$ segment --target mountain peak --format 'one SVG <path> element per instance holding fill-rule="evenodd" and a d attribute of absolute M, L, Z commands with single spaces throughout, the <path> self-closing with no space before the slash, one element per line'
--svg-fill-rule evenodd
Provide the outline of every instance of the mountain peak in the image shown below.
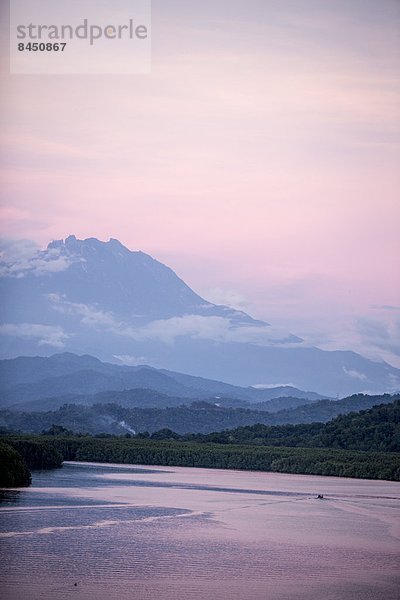
<path fill-rule="evenodd" d="M 109 248 L 123 250 L 129 253 L 137 254 L 137 252 L 132 252 L 118 240 L 114 238 L 110 238 L 108 242 L 104 242 L 95 237 L 91 237 L 83 239 L 79 239 L 73 233 L 65 238 L 65 240 L 62 239 L 58 240 L 54 240 L 48 244 L 47 249 L 58 249 L 65 248 L 71 251 L 79 251 L 79 249 L 86 246 L 102 248 L 107 247 Z"/>
<path fill-rule="evenodd" d="M 43 251 L 35 251 L 31 258 L 5 263 L 0 278 L 0 293 L 2 297 L 0 333 L 3 356 L 68 350 L 79 354 L 93 354 L 106 361 L 120 360 L 126 364 L 148 364 L 247 385 L 257 384 L 265 386 L 282 382 L 301 388 L 317 388 L 330 395 L 367 390 L 391 390 L 397 384 L 399 372 L 388 365 L 373 363 L 353 353 L 329 352 L 307 347 L 301 339 L 282 329 L 254 319 L 246 313 L 209 302 L 197 294 L 169 267 L 140 251 L 131 251 L 113 237 L 105 242 L 92 237 L 82 240 L 71 234 L 63 240 L 55 240 Z M 61 362 L 69 358 L 67 354 L 58 358 Z"/>
<path fill-rule="evenodd" d="M 77 240 L 76 236 L 72 234 L 67 237 L 65 241 L 65 245 L 67 245 L 76 242 Z"/>
<path fill-rule="evenodd" d="M 121 243 L 118 239 L 114 238 L 110 238 L 108 242 L 107 242 L 110 246 L 115 247 L 122 248 L 120 249 L 128 250 L 128 248 Z"/>

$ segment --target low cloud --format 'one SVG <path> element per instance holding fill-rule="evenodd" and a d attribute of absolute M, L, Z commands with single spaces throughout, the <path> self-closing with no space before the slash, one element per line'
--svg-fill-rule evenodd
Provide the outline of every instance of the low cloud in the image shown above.
<path fill-rule="evenodd" d="M 5 335 L 25 339 L 30 339 L 37 340 L 38 346 L 42 346 L 47 345 L 56 348 L 64 348 L 66 339 L 69 337 L 64 331 L 62 327 L 39 324 L 19 323 L 21 324 L 6 324 L 0 325 L 0 335 Z"/>
<path fill-rule="evenodd" d="M 138 341 L 153 340 L 159 340 L 167 344 L 173 344 L 176 338 L 186 336 L 196 339 L 209 339 L 220 343 L 225 342 L 250 343 L 263 346 L 276 345 L 289 345 L 298 344 L 298 338 L 292 338 L 291 334 L 280 328 L 275 328 L 271 326 L 242 325 L 232 324 L 231 320 L 227 318 L 216 316 L 185 315 L 185 316 L 153 321 L 146 325 L 136 328 L 127 328 L 124 334 Z"/>
<path fill-rule="evenodd" d="M 208 301 L 218 305 L 225 305 L 241 311 L 249 309 L 249 303 L 247 299 L 241 294 L 233 290 L 219 288 L 215 287 L 204 291 L 204 296 Z"/>
<path fill-rule="evenodd" d="M 273 389 L 279 387 L 296 387 L 294 383 L 292 382 L 288 382 L 290 383 L 272 383 L 274 384 L 266 383 L 254 384 L 250 387 L 257 389 Z"/>
<path fill-rule="evenodd" d="M 144 356 L 121 355 L 120 355 L 113 355 L 114 357 L 125 365 L 130 366 L 137 366 L 145 364 L 148 365 L 150 362 L 148 358 Z"/>
<path fill-rule="evenodd" d="M 337 350 L 354 351 L 367 358 L 377 362 L 385 361 L 400 369 L 400 318 L 394 306 L 389 309 L 377 305 L 369 308 L 371 312 L 361 316 L 345 316 L 332 314 L 332 319 L 316 320 L 306 323 L 306 328 L 301 329 L 302 323 L 290 322 L 291 328 L 298 331 L 307 344 L 316 346 L 325 350 Z M 381 305 L 385 307 L 390 305 Z"/>
<path fill-rule="evenodd" d="M 42 252 L 35 243 L 29 240 L 2 240 L 0 243 L 0 277 L 11 277 L 22 278 L 29 274 L 39 276 L 49 273 L 59 272 L 68 269 L 70 265 L 77 261 L 82 259 L 61 252 L 61 248 L 50 248 Z"/>
<path fill-rule="evenodd" d="M 358 371 L 354 369 L 348 369 L 345 367 L 343 367 L 343 372 L 350 377 L 354 379 L 357 379 L 362 381 L 366 381 L 368 378 L 365 374 Z"/>
<path fill-rule="evenodd" d="M 274 327 L 267 325 L 241 325 L 233 322 L 228 318 L 217 316 L 187 315 L 157 320 L 136 327 L 118 320 L 112 313 L 104 311 L 94 306 L 69 301 L 63 296 L 56 294 L 49 294 L 48 297 L 54 310 L 61 313 L 80 317 L 81 324 L 129 338 L 138 342 L 154 340 L 160 341 L 166 344 L 173 345 L 177 338 L 187 336 L 193 339 L 207 339 L 219 342 L 251 343 L 256 345 L 267 346 L 271 345 L 288 346 L 299 345 L 301 341 L 282 328 Z"/>
<path fill-rule="evenodd" d="M 370 345 L 390 353 L 400 356 L 400 319 L 395 317 L 386 320 L 364 317 L 358 319 L 356 325 L 357 331 L 363 343 Z"/>
<path fill-rule="evenodd" d="M 114 331 L 118 331 L 122 326 L 122 324 L 116 320 L 112 314 L 95 307 L 81 303 L 77 303 L 69 301 L 63 296 L 56 294 L 48 294 L 48 298 L 51 303 L 53 309 L 63 314 L 77 316 L 81 316 L 81 324 L 97 328 Z"/>

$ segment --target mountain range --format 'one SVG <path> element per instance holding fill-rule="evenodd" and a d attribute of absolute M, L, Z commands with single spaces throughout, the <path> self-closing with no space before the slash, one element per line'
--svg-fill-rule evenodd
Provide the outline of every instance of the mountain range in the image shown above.
<path fill-rule="evenodd" d="M 334 396 L 366 391 L 373 393 L 394 392 L 400 388 L 400 371 L 387 363 L 371 361 L 354 352 L 340 351 L 326 351 L 307 345 L 300 337 L 252 317 L 244 312 L 209 302 L 197 294 L 169 268 L 143 252 L 133 252 L 114 239 L 104 242 L 92 238 L 81 240 L 72 235 L 65 239 L 51 242 L 46 249 L 27 257 L 0 262 L 0 292 L 3 298 L 0 316 L 0 345 L 2 358 L 13 358 L 19 356 L 52 355 L 55 351 L 94 355 L 103 361 L 121 365 L 146 365 L 157 368 L 158 378 L 163 376 L 162 368 L 179 374 L 174 378 L 176 390 L 184 382 L 185 374 L 226 382 L 238 386 L 268 387 L 282 385 L 314 390 L 323 395 Z M 88 373 L 85 387 L 81 389 L 82 377 L 72 393 L 94 393 L 104 390 Z M 127 389 L 121 374 L 120 386 L 106 389 Z M 50 379 L 58 377 L 56 370 L 48 374 Z M 59 383 L 53 381 L 55 390 Z"/>
<path fill-rule="evenodd" d="M 306 392 L 289 386 L 266 389 L 245 388 L 211 380 L 153 368 L 146 366 L 135 367 L 102 362 L 96 358 L 88 355 L 79 356 L 71 353 L 62 353 L 46 357 L 22 357 L 0 360 L 0 406 L 14 408 L 20 410 L 52 410 L 66 403 L 92 405 L 90 404 L 113 402 L 130 407 L 147 406 L 160 407 L 187 404 L 195 400 L 208 400 L 223 405 L 247 407 L 251 404 L 266 409 L 270 407 L 272 411 L 318 400 L 325 397 L 313 392 Z"/>

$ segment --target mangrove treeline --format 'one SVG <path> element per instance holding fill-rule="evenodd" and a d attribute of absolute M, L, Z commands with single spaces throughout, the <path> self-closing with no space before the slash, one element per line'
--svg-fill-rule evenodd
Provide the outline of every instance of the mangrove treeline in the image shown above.
<path fill-rule="evenodd" d="M 44 437 L 40 437 L 20 438 L 12 436 L 10 438 L 2 436 L 0 444 L 0 487 L 23 487 L 29 485 L 31 481 L 31 477 L 30 470 L 41 469 L 48 469 L 61 467 L 64 459 L 62 454 L 51 441 L 47 441 Z"/>
<path fill-rule="evenodd" d="M 242 469 L 396 480 L 400 479 L 400 399 L 388 404 L 382 404 L 367 410 L 339 416 L 327 423 L 269 426 L 260 424 L 208 434 L 192 434 L 180 435 L 167 428 L 152 433 L 144 432 L 135 435 L 114 436 L 105 433 L 95 435 L 77 435 L 58 425 L 53 425 L 40 436 L 9 434 L 2 435 L 0 485 L 25 485 L 27 468 L 40 469 L 58 467 L 65 460 L 90 461 Z M 19 474 L 19 484 L 13 477 L 14 471 Z"/>
<path fill-rule="evenodd" d="M 36 437 L 30 436 L 5 436 L 4 441 L 23 454 L 30 450 L 32 444 L 44 444 L 47 450 L 53 452 L 55 457 L 60 456 L 65 460 L 90 461 L 114 463 L 236 469 L 362 478 L 394 480 L 400 481 L 400 453 L 390 453 L 364 452 L 321 448 L 298 448 L 204 443 L 119 437 L 120 438 L 103 438 L 87 436 L 53 436 Z"/>

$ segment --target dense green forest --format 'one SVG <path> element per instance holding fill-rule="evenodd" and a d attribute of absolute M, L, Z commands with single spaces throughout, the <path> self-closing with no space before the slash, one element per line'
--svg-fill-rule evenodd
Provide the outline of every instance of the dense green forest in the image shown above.
<path fill-rule="evenodd" d="M 367 410 L 340 415 L 327 423 L 316 423 L 291 425 L 268 426 L 259 424 L 203 435 L 185 436 L 181 439 L 192 439 L 199 442 L 212 442 L 224 444 L 246 444 L 295 447 L 319 447 L 382 452 L 400 452 L 400 399 L 392 403 L 379 405 Z"/>
<path fill-rule="evenodd" d="M 57 449 L 52 442 L 47 440 L 44 436 L 21 439 L 11 437 L 7 439 L 7 443 L 11 445 L 20 455 L 29 469 L 48 469 L 60 467 L 64 459 L 62 455 Z"/>
<path fill-rule="evenodd" d="M 54 424 L 40 436 L 12 435 L 3 433 L 6 470 L 3 480 L 7 480 L 14 464 L 18 473 L 22 468 L 17 464 L 15 450 L 23 461 L 30 469 L 58 467 L 66 460 L 131 463 L 242 469 L 382 479 L 400 480 L 400 398 L 391 403 L 378 405 L 370 409 L 339 416 L 327 423 L 270 426 L 259 424 L 204 435 L 198 434 L 181 435 L 165 427 L 153 433 L 141 432 L 134 436 L 128 433 L 118 436 L 102 433 L 95 436 L 77 435 L 61 426 Z"/>
<path fill-rule="evenodd" d="M 0 445 L 0 487 L 21 487 L 30 485 L 31 479 L 30 469 L 48 469 L 61 467 L 64 459 L 61 453 L 54 444 L 50 442 L 44 437 L 19 438 L 15 436 L 5 437 L 3 436 Z"/>
<path fill-rule="evenodd" d="M 72 404 L 65 405 L 54 411 L 26 413 L 7 410 L 0 411 L 0 424 L 11 429 L 34 433 L 40 433 L 43 429 L 47 429 L 53 424 L 57 424 L 77 432 L 96 434 L 101 432 L 117 434 L 148 431 L 153 432 L 163 428 L 170 428 L 182 434 L 193 431 L 205 433 L 228 428 L 233 428 L 247 424 L 253 424 L 259 421 L 269 423 L 270 419 L 268 414 L 241 408 L 230 408 L 220 407 L 204 402 L 197 402 L 189 406 L 184 406 L 161 408 L 126 408 L 117 404 L 95 405 L 86 407 Z"/>
<path fill-rule="evenodd" d="M 320 448 L 295 448 L 245 445 L 230 445 L 136 438 L 117 437 L 111 438 L 53 435 L 40 438 L 65 460 L 92 461 L 135 464 L 181 466 L 232 469 L 257 470 L 265 471 L 377 479 L 400 480 L 400 454 L 350 451 Z M 28 448 L 38 438 L 30 436 L 3 436 L 6 442 L 24 452 L 24 444 Z"/>
<path fill-rule="evenodd" d="M 20 453 L 16 451 L 13 447 L 6 443 L 0 442 L 0 487 L 24 487 L 30 485 L 31 481 L 31 475 Z"/>
<path fill-rule="evenodd" d="M 54 411 L 38 412 L 22 412 L 6 409 L 0 411 L 0 426 L 7 429 L 32 433 L 39 433 L 55 424 L 65 427 L 77 433 L 85 433 L 96 434 L 101 432 L 120 435 L 126 432 L 135 433 L 147 431 L 151 433 L 164 428 L 170 429 L 180 434 L 191 433 L 209 433 L 259 423 L 272 426 L 294 423 L 326 422 L 340 414 L 367 409 L 377 404 L 390 403 L 400 397 L 387 394 L 380 396 L 371 396 L 360 394 L 341 400 L 323 400 L 274 413 L 246 408 L 221 406 L 203 401 L 195 402 L 188 406 L 184 405 L 162 408 L 129 408 L 114 404 L 99 404 L 91 406 L 83 406 L 72 404 L 65 405 Z"/>

